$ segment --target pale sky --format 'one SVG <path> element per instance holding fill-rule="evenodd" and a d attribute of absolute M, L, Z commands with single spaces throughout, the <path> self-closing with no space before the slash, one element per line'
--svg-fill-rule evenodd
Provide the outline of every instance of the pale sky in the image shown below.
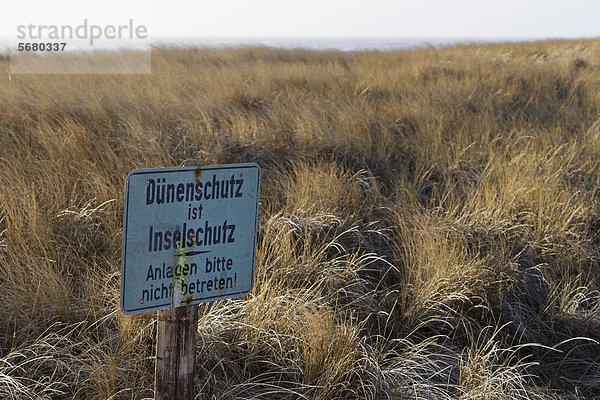
<path fill-rule="evenodd" d="M 150 36 L 154 38 L 169 36 L 190 36 L 194 37 L 231 36 L 235 37 L 254 36 L 280 37 L 285 36 L 416 37 L 521 38 L 568 38 L 600 36 L 600 0 L 380 0 L 168 0 L 121 0 L 94 2 L 75 0 L 7 0 L 26 11 L 22 13 L 32 23 L 63 23 L 57 19 L 73 20 L 85 18 L 103 20 L 134 17 L 149 22 Z M 15 21 L 7 20 L 7 13 L 0 11 L 0 36 L 14 35 Z"/>
<path fill-rule="evenodd" d="M 153 1 L 152 20 L 153 36 L 196 36 L 402 36 L 433 37 L 448 36 L 471 37 L 589 37 L 600 36 L 600 0 L 365 0 L 252 0 L 207 0 L 201 1 L 174 0 L 170 1 Z"/>

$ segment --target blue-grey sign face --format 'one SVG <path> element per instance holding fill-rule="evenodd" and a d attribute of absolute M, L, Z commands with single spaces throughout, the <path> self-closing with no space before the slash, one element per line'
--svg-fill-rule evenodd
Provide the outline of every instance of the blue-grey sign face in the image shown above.
<path fill-rule="evenodd" d="M 121 284 L 121 307 L 123 312 L 128 315 L 222 299 L 248 295 L 253 287 L 260 176 L 260 170 L 257 164 L 235 164 L 230 165 L 132 170 L 126 180 Z"/>

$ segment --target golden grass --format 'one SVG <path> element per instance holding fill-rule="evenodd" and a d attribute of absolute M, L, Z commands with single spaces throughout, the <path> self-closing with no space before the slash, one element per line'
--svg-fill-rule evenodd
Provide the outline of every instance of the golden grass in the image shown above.
<path fill-rule="evenodd" d="M 123 191 L 126 174 L 133 168 L 175 166 L 190 163 L 258 162 L 263 172 L 255 289 L 250 297 L 201 306 L 198 330 L 198 391 L 205 399 L 376 399 L 395 398 L 452 399 L 595 398 L 600 396 L 600 235 L 600 40 L 491 45 L 387 52 L 323 52 L 245 48 L 225 50 L 158 48 L 152 52 L 152 75 L 14 75 L 0 84 L 0 397 L 11 399 L 121 399 L 152 397 L 155 314 L 126 317 L 119 311 L 119 294 Z M 102 63 L 102 54 L 90 54 L 93 63 Z M 8 71 L 8 59 L 1 57 L 0 69 Z"/>

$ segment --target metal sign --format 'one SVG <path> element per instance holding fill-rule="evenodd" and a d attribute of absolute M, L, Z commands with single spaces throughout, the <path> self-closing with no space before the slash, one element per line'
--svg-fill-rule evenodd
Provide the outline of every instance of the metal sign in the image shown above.
<path fill-rule="evenodd" d="M 253 286 L 259 197 L 260 170 L 257 164 L 235 164 L 215 166 L 147 169 L 132 170 L 126 179 L 121 281 L 121 310 L 128 315 L 228 298 L 240 297 L 249 294 Z"/>

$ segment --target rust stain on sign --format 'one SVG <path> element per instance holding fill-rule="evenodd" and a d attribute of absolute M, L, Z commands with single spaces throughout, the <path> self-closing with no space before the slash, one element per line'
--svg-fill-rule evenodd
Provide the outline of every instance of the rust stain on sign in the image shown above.
<path fill-rule="evenodd" d="M 201 177 L 203 172 L 202 167 L 203 166 L 197 166 L 195 170 L 194 169 L 194 174 L 196 181 L 200 180 Z"/>

